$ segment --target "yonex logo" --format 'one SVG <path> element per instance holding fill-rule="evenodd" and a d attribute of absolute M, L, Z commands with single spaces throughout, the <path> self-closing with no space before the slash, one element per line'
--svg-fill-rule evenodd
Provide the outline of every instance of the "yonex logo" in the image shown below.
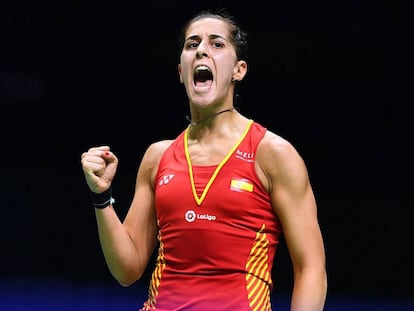
<path fill-rule="evenodd" d="M 159 182 L 159 186 L 161 186 L 167 184 L 172 180 L 175 175 L 173 174 L 169 174 L 171 175 L 167 175 L 163 176 Z"/>
<path fill-rule="evenodd" d="M 188 222 L 193 222 L 197 219 L 198 220 L 203 220 L 214 221 L 216 220 L 216 216 L 207 214 L 197 214 L 192 210 L 188 210 L 185 214 L 185 220 Z"/>

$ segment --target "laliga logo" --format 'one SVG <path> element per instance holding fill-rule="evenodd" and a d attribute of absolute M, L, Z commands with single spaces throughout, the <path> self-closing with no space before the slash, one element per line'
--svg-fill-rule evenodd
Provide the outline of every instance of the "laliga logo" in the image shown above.
<path fill-rule="evenodd" d="M 190 210 L 189 210 L 185 213 L 185 217 L 186 221 L 190 222 L 190 223 L 195 221 L 196 217 L 196 213 L 194 211 Z"/>
<path fill-rule="evenodd" d="M 203 220 L 213 221 L 216 220 L 216 216 L 207 214 L 197 214 L 192 210 L 188 210 L 185 214 L 185 220 L 190 223 L 195 221 L 196 219 Z"/>

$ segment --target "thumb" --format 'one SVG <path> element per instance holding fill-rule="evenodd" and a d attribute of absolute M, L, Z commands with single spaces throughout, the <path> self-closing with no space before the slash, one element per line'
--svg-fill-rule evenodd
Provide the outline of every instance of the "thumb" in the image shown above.
<path fill-rule="evenodd" d="M 109 150 L 105 150 L 107 151 L 104 151 L 102 156 L 106 163 L 106 165 L 103 173 L 101 177 L 108 182 L 111 182 L 115 175 L 118 163 L 118 159 L 115 155 L 114 153 Z"/>

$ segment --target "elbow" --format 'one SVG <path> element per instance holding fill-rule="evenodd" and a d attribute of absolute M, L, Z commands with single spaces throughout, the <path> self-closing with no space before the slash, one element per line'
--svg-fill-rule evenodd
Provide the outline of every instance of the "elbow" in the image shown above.
<path fill-rule="evenodd" d="M 142 278 L 143 272 L 134 272 L 128 271 L 130 272 L 120 273 L 112 273 L 117 282 L 123 287 L 129 287 L 140 279 Z"/>
<path fill-rule="evenodd" d="M 134 282 L 134 281 L 125 280 L 121 279 L 117 279 L 118 283 L 123 287 L 127 287 L 131 286 Z"/>
<path fill-rule="evenodd" d="M 115 278 L 119 284 L 123 287 L 128 287 L 135 283 L 136 282 L 142 277 L 140 276 L 133 277 L 129 276 L 119 277 L 120 276 L 116 277 Z"/>
<path fill-rule="evenodd" d="M 134 282 L 132 279 L 116 277 L 117 282 L 123 287 L 127 287 L 131 286 Z"/>

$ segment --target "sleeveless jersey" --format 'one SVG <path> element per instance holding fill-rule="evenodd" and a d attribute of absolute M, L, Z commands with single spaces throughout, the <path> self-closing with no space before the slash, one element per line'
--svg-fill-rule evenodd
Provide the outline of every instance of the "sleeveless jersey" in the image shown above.
<path fill-rule="evenodd" d="M 255 172 L 255 157 L 258 144 L 266 132 L 266 128 L 250 120 L 242 136 L 219 165 L 211 166 L 192 165 L 188 151 L 188 128 L 179 135 L 164 153 L 161 159 L 156 177 L 155 192 L 155 205 L 159 229 L 159 246 L 158 255 L 149 288 L 149 297 L 140 310 L 145 311 L 153 310 L 162 311 L 180 310 L 203 311 L 244 311 L 250 310 L 267 311 L 271 310 L 272 271 L 273 261 L 281 232 L 281 225 L 271 206 L 269 194 L 262 185 Z"/>

